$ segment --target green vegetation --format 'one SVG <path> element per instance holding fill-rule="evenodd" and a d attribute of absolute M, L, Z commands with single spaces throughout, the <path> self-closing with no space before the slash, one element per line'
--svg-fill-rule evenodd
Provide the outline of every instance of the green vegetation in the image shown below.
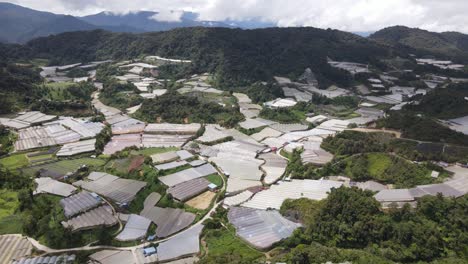
<path fill-rule="evenodd" d="M 0 234 L 21 234 L 23 230 L 22 220 L 23 220 L 21 215 L 15 214 L 0 219 Z"/>
<path fill-rule="evenodd" d="M 39 86 L 42 90 L 43 95 L 44 99 L 61 101 L 70 99 L 72 96 L 70 92 L 69 93 L 68 88 L 77 85 L 71 82 L 63 82 L 59 83 L 51 82 L 52 83 L 41 84 L 43 85 Z"/>
<path fill-rule="evenodd" d="M 138 90 L 133 84 L 127 83 L 123 84 L 114 79 L 104 82 L 103 89 L 99 95 L 100 101 L 105 104 L 119 109 L 124 110 L 130 107 L 135 106 L 143 102 L 143 98 L 137 94 Z"/>
<path fill-rule="evenodd" d="M 224 107 L 214 102 L 202 102 L 195 97 L 189 96 L 181 95 L 176 92 L 169 92 L 164 95 L 157 98 L 144 101 L 141 108 L 135 113 L 135 117 L 146 122 L 154 122 L 158 121 L 174 123 L 185 123 L 189 122 L 206 123 L 217 123 L 229 127 L 233 126 L 243 119 L 243 117 L 237 108 L 229 106 Z"/>
<path fill-rule="evenodd" d="M 346 130 L 340 133 L 339 133 L 333 137 L 329 137 L 325 138 L 321 145 L 322 148 L 326 150 L 331 152 L 336 155 L 348 155 L 360 153 L 373 152 L 382 152 L 386 149 L 386 145 L 395 137 L 391 134 L 382 132 L 370 133 Z"/>
<path fill-rule="evenodd" d="M 17 234 L 22 232 L 22 223 L 20 215 L 15 214 L 19 208 L 20 204 L 18 197 L 18 192 L 10 190 L 4 189 L 0 189 L 0 234 Z"/>
<path fill-rule="evenodd" d="M 433 117 L 441 119 L 448 119 L 462 117 L 468 115 L 468 106 L 467 102 L 464 98 L 468 97 L 468 90 L 465 84 L 453 84 L 443 89 L 435 89 L 424 95 L 418 105 L 406 105 L 405 110 L 416 112 L 429 117 Z"/>
<path fill-rule="evenodd" d="M 86 77 L 88 76 L 88 72 L 86 70 L 79 67 L 77 67 L 72 69 L 66 73 L 66 76 L 70 78 Z"/>
<path fill-rule="evenodd" d="M 379 120 L 378 122 L 378 126 L 392 129 L 402 130 L 402 137 L 407 138 L 424 141 L 448 143 L 460 145 L 464 146 L 468 146 L 468 136 L 450 129 L 430 118 L 413 115 L 409 113 L 392 111 L 387 117 Z"/>
<path fill-rule="evenodd" d="M 337 83 L 341 87 L 350 85 L 351 77 L 347 72 L 334 68 L 327 64 L 327 56 L 336 60 L 345 60 L 365 63 L 378 61 L 378 58 L 389 57 L 392 52 L 398 52 L 356 35 L 335 30 L 325 30 L 313 28 L 276 28 L 249 30 L 218 28 L 182 28 L 164 32 L 157 32 L 149 34 L 134 34 L 112 33 L 99 30 L 79 33 L 71 32 L 33 40 L 24 47 L 25 53 L 36 54 L 42 54 L 44 58 L 51 58 L 50 63 L 68 64 L 78 61 L 93 61 L 103 59 L 131 59 L 146 54 L 159 54 L 166 57 L 190 59 L 194 62 L 184 70 L 194 73 L 214 72 L 217 86 L 226 88 L 230 87 L 247 86 L 256 81 L 270 81 L 274 75 L 298 77 L 303 73 L 306 68 L 310 67 L 315 74 L 321 86 L 326 87 L 333 83 Z"/>
<path fill-rule="evenodd" d="M 0 125 L 0 156 L 7 154 L 13 150 L 14 143 L 16 139 L 16 135 L 2 125 Z"/>
<path fill-rule="evenodd" d="M 96 139 L 95 148 L 97 154 L 100 155 L 103 151 L 107 143 L 111 140 L 112 136 L 112 130 L 109 124 L 103 128 L 100 133 L 96 135 Z"/>
<path fill-rule="evenodd" d="M 331 99 L 316 93 L 315 92 L 310 102 L 298 102 L 295 106 L 288 108 L 273 109 L 267 108 L 263 108 L 260 113 L 261 117 L 283 123 L 292 123 L 304 121 L 307 113 L 324 113 L 341 118 L 352 118 L 358 116 L 354 112 L 358 106 L 359 98 L 352 96 L 341 96 Z"/>
<path fill-rule="evenodd" d="M 78 159 L 62 160 L 45 164 L 29 167 L 22 169 L 25 175 L 34 176 L 39 170 L 44 169 L 55 173 L 64 175 L 70 172 L 75 172 L 84 165 L 88 167 L 92 167 L 97 168 L 104 165 L 106 163 L 105 160 L 100 159 L 96 158 L 80 158 Z"/>
<path fill-rule="evenodd" d="M 310 200 L 306 198 L 302 198 L 295 200 L 289 199 L 285 200 L 281 206 L 280 211 L 281 214 L 289 219 L 292 219 L 296 221 L 306 225 L 310 225 L 314 224 L 314 220 L 319 212 L 323 205 L 323 201 L 318 201 Z"/>
<path fill-rule="evenodd" d="M 166 187 L 161 184 L 157 179 L 157 172 L 150 166 L 144 166 L 141 173 L 136 173 L 136 172 L 129 174 L 133 179 L 146 181 L 147 185 L 144 189 L 137 193 L 137 195 L 130 205 L 128 210 L 132 213 L 139 214 L 143 208 L 143 204 L 148 195 L 152 193 L 152 192 L 156 192 L 162 195 L 166 194 L 165 193 Z"/>
<path fill-rule="evenodd" d="M 199 263 L 207 264 L 228 263 L 255 263 L 263 259 L 264 255 L 253 248 L 236 236 L 234 228 L 228 223 L 227 216 L 227 210 L 219 206 L 212 215 L 212 219 L 207 219 L 204 223 L 205 227 L 202 234 L 202 244 L 206 243 L 207 250 Z"/>
<path fill-rule="evenodd" d="M 49 114 L 53 114 L 65 116 L 92 116 L 94 113 L 91 108 L 91 95 L 96 89 L 92 83 L 86 82 L 81 82 L 77 84 L 73 83 L 48 83 L 36 87 L 38 99 L 29 106 L 33 110 L 40 111 Z"/>
<path fill-rule="evenodd" d="M 25 154 L 16 154 L 0 159 L 0 164 L 4 166 L 7 169 L 13 170 L 19 168 L 29 165 L 29 161 Z"/>
<path fill-rule="evenodd" d="M 199 262 L 202 263 L 210 264 L 225 263 L 253 263 L 263 257 L 263 254 L 262 254 L 246 245 L 246 244 L 233 234 L 233 230 L 227 230 L 223 228 L 217 230 L 211 230 L 206 232 L 205 239 L 208 249 L 208 254 Z"/>
<path fill-rule="evenodd" d="M 468 156 L 468 147 L 458 146 L 441 143 L 422 143 L 411 140 L 396 138 L 391 133 L 379 132 L 368 133 L 355 131 L 344 131 L 332 137 L 329 137 L 324 140 L 321 147 L 334 154 L 340 156 L 371 152 L 391 152 L 410 160 L 420 161 L 429 160 L 441 160 L 449 162 L 460 161 L 464 161 Z"/>
<path fill-rule="evenodd" d="M 0 114 L 12 113 L 21 109 L 33 102 L 37 97 L 37 89 L 35 89 L 35 84 L 41 80 L 38 72 L 26 67 L 21 67 L 14 64 L 7 64 L 4 60 L 0 60 Z"/>
<path fill-rule="evenodd" d="M 217 185 L 218 187 L 222 187 L 223 185 L 223 181 L 220 175 L 216 174 L 212 174 L 206 177 L 206 179 L 212 183 Z"/>
<path fill-rule="evenodd" d="M 18 207 L 19 203 L 18 199 L 18 195 L 16 192 L 3 189 L 0 189 L 0 221 L 6 217 L 11 215 L 15 212 Z"/>
<path fill-rule="evenodd" d="M 285 108 L 273 109 L 266 107 L 264 107 L 261 111 L 259 116 L 266 119 L 279 122 L 282 123 L 296 123 L 301 121 L 302 117 L 303 116 L 299 114 L 292 109 Z"/>
<path fill-rule="evenodd" d="M 35 196 L 25 196 L 20 198 L 20 202 L 23 206 L 18 214 L 21 216 L 21 223 L 23 227 L 23 233 L 36 239 L 48 246 L 55 248 L 65 248 L 82 246 L 98 240 L 98 244 L 110 244 L 110 234 L 116 231 L 112 228 L 105 228 L 94 230 L 85 231 L 73 233 L 62 226 L 61 222 L 66 220 L 59 202 L 61 197 L 43 194 Z"/>
<path fill-rule="evenodd" d="M 275 257 L 274 260 L 279 262 L 284 261 L 288 263 L 315 263 L 319 264 L 324 263 L 347 263 L 349 262 L 357 264 L 366 264 L 370 263 L 377 264 L 390 264 L 394 262 L 379 256 L 372 255 L 372 254 L 363 250 L 353 249 L 344 249 L 333 247 L 327 247 L 314 242 L 310 244 L 301 244 L 294 248 L 288 253 Z"/>
<path fill-rule="evenodd" d="M 402 262 L 406 263 L 418 261 L 428 262 L 438 260 L 442 263 L 452 263 L 445 258 L 450 258 L 459 263 L 466 261 L 467 244 L 465 210 L 468 200 L 466 195 L 457 199 L 438 196 L 426 196 L 420 199 L 416 209 L 412 210 L 408 207 L 382 212 L 379 204 L 373 197 L 373 193 L 355 188 L 348 188 L 343 187 L 332 190 L 329 196 L 312 210 L 307 206 L 292 206 L 296 210 L 300 210 L 300 215 L 307 215 L 309 219 L 304 226 L 304 230 L 297 232 L 281 244 L 287 253 L 278 256 L 276 260 L 291 263 L 322 263 L 326 261 L 340 262 L 345 261 L 353 261 L 353 263 L 383 263 Z M 290 204 L 284 207 L 292 208 Z"/>
<path fill-rule="evenodd" d="M 295 150 L 293 153 L 289 154 L 282 150 L 281 154 L 289 159 L 289 161 L 286 170 L 284 174 L 290 176 L 295 179 L 311 179 L 320 178 L 320 170 L 315 166 L 311 164 L 303 164 L 301 157 L 302 150 Z"/>
<path fill-rule="evenodd" d="M 255 82 L 257 83 L 255 83 L 251 85 L 244 91 L 254 103 L 262 103 L 273 100 L 275 99 L 284 97 L 283 89 L 276 84 L 274 83 L 267 83 L 266 85 L 261 83 Z"/>
<path fill-rule="evenodd" d="M 449 58 L 457 60 L 466 60 L 468 57 L 468 48 L 466 35 L 455 32 L 451 32 L 437 33 L 415 28 L 410 28 L 403 26 L 395 26 L 380 30 L 371 35 L 370 38 L 379 42 L 395 46 L 402 50 L 406 49 L 408 52 L 412 52 L 418 56 L 427 55 L 441 56 L 443 58 Z"/>
<path fill-rule="evenodd" d="M 345 159 L 340 162 L 333 164 L 332 169 L 338 174 L 343 173 L 352 179 L 358 181 L 374 180 L 384 184 L 394 184 L 398 188 L 409 188 L 418 185 L 429 184 L 434 182 L 434 179 L 430 176 L 431 170 L 421 165 L 417 165 L 397 156 L 384 153 L 367 153 L 353 156 Z"/>
<path fill-rule="evenodd" d="M 374 180 L 384 184 L 393 184 L 398 188 L 406 188 L 437 182 L 448 175 L 442 168 L 428 164 L 422 165 L 415 164 L 403 158 L 391 154 L 370 152 L 362 154 L 355 154 L 351 156 L 336 157 L 333 161 L 320 168 L 310 164 L 303 164 L 300 155 L 301 151 L 295 151 L 289 157 L 290 161 L 286 169 L 286 174 L 296 179 L 318 179 L 325 176 L 341 175 L 345 175 L 353 180 L 358 181 Z M 441 177 L 435 179 L 430 176 L 432 169 L 441 172 Z"/>

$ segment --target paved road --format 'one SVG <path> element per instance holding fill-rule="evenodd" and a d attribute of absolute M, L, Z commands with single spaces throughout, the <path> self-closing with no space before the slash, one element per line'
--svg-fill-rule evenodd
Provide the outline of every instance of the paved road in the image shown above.
<path fill-rule="evenodd" d="M 160 243 L 168 240 L 174 237 L 181 235 L 190 230 L 201 225 L 207 219 L 211 218 L 211 214 L 222 204 L 223 200 L 221 200 L 213 206 L 209 212 L 201 219 L 196 223 L 188 228 L 180 232 L 165 238 L 149 242 L 147 242 L 134 246 L 128 247 L 102 246 L 94 246 L 88 245 L 80 247 L 73 248 L 59 249 L 53 249 L 41 244 L 36 240 L 32 238 L 28 237 L 27 238 L 32 244 L 37 249 L 46 253 L 56 253 L 75 252 L 80 251 L 101 250 L 105 249 L 118 250 L 128 250 L 133 252 L 137 249 L 150 245 L 152 243 Z M 219 191 L 224 192 L 226 188 L 226 183 L 225 179 L 221 175 L 223 182 L 223 188 Z"/>
<path fill-rule="evenodd" d="M 102 250 L 106 249 L 115 250 L 128 250 L 133 252 L 139 248 L 145 247 L 152 243 L 160 243 L 168 240 L 174 237 L 181 235 L 190 230 L 201 225 L 207 219 L 211 218 L 211 214 L 222 204 L 223 200 L 221 200 L 213 206 L 207 214 L 201 219 L 196 223 L 188 228 L 180 232 L 165 238 L 149 242 L 147 242 L 134 246 L 129 247 L 125 247 L 105 246 L 106 245 L 98 246 L 91 246 L 94 242 L 88 245 L 80 247 L 73 248 L 59 249 L 54 249 L 41 244 L 36 240 L 30 237 L 27 238 L 35 248 L 46 253 L 57 253 L 74 252 L 81 251 Z M 93 101 L 98 104 L 98 107 L 102 107 L 113 108 L 107 106 L 103 104 L 99 101 L 99 93 L 95 92 L 92 96 L 94 100 Z M 220 170 L 215 166 L 223 182 L 223 186 L 219 193 L 223 193 L 226 189 L 227 183 Z M 119 230 L 123 227 L 119 219 L 120 226 Z M 112 208 L 115 214 L 115 209 L 112 207 Z"/>

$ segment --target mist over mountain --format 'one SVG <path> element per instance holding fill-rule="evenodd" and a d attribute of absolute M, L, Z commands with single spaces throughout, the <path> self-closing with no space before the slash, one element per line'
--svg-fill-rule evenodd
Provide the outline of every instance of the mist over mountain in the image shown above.
<path fill-rule="evenodd" d="M 109 12 L 101 12 L 97 14 L 80 17 L 71 16 L 39 11 L 8 3 L 0 3 L 0 41 L 11 43 L 24 43 L 34 38 L 73 31 L 80 31 L 98 29 L 102 29 L 114 32 L 121 32 L 138 33 L 145 32 L 164 31 L 182 27 L 220 27 L 233 28 L 238 27 L 248 29 L 256 28 L 275 27 L 273 23 L 264 22 L 255 19 L 243 21 L 228 20 L 224 21 L 203 21 L 198 19 L 199 15 L 197 13 L 178 11 L 174 11 L 174 17 L 159 16 L 159 12 L 145 11 L 131 12 L 127 14 L 117 14 Z"/>

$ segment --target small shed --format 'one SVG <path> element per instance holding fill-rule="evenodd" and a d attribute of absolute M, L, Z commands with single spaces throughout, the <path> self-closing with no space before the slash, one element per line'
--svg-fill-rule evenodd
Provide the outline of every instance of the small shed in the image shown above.
<path fill-rule="evenodd" d="M 144 248 L 143 251 L 145 257 L 150 256 L 157 253 L 157 251 L 155 247 L 147 247 L 149 248 Z"/>
<path fill-rule="evenodd" d="M 218 187 L 216 184 L 212 183 L 211 182 L 208 186 L 208 189 L 211 191 L 215 191 L 219 188 Z"/>

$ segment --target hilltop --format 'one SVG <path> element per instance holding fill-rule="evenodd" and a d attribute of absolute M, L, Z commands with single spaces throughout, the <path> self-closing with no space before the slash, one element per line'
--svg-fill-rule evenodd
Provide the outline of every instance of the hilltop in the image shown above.
<path fill-rule="evenodd" d="M 449 58 L 466 60 L 468 57 L 468 35 L 456 32 L 448 32 L 438 33 L 416 28 L 411 28 L 403 26 L 393 26 L 378 31 L 370 35 L 369 39 L 374 40 L 383 44 L 409 49 L 410 52 L 414 52 L 419 54 L 430 53 L 434 55 L 442 56 Z"/>

